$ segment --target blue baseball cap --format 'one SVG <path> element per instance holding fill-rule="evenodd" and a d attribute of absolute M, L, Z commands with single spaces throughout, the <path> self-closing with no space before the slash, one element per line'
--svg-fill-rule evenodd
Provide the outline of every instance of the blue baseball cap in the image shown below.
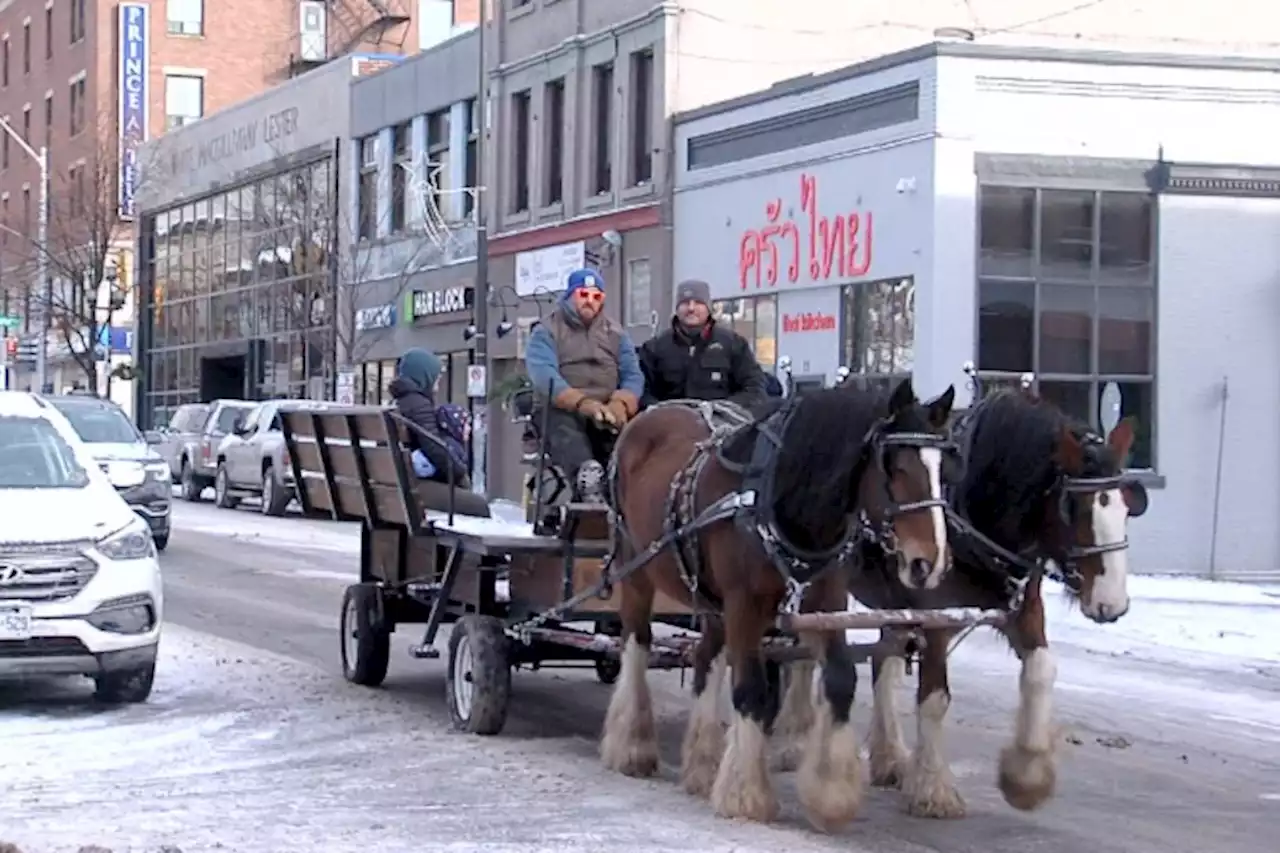
<path fill-rule="evenodd" d="M 604 279 L 598 271 L 590 269 L 578 269 L 568 275 L 566 287 L 566 293 L 571 294 L 579 288 L 593 288 L 604 290 L 605 284 Z"/>

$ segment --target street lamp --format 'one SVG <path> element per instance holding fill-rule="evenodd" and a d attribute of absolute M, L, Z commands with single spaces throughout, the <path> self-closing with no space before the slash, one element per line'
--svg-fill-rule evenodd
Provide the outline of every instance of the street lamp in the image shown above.
<path fill-rule="evenodd" d="M 41 322 L 39 326 L 39 345 L 36 366 L 36 383 L 40 393 L 47 393 L 48 336 L 49 328 L 49 311 L 51 300 L 51 291 L 47 268 L 47 235 L 49 215 L 49 179 L 48 148 L 42 145 L 37 152 L 5 119 L 0 118 L 0 129 L 16 142 L 20 148 L 38 163 L 40 188 L 39 195 L 38 227 L 37 241 L 38 245 L 37 277 L 41 287 Z"/>

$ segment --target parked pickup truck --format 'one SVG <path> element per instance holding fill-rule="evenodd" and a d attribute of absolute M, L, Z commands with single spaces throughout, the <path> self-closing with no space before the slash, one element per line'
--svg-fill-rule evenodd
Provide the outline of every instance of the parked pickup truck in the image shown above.
<path fill-rule="evenodd" d="M 182 497 L 188 501 L 199 501 L 204 489 L 214 484 L 216 473 L 216 450 L 223 437 L 230 433 L 235 423 L 257 405 L 249 400 L 220 399 L 208 403 L 183 405 L 175 412 L 159 449 L 161 454 L 168 460 L 175 478 L 180 484 Z"/>
<path fill-rule="evenodd" d="M 264 401 L 243 415 L 220 441 L 215 452 L 215 502 L 218 507 L 235 508 L 243 497 L 261 497 L 261 513 L 274 516 L 284 515 L 296 492 L 292 469 L 281 431 L 280 412 L 305 408 L 323 409 L 333 405 L 315 401 L 289 399 Z"/>

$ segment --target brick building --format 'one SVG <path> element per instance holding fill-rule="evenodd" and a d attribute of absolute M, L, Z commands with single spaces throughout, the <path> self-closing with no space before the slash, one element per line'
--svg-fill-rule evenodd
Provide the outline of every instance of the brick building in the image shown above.
<path fill-rule="evenodd" d="M 57 240 L 62 223 L 72 220 L 71 207 L 89 170 L 91 184 L 118 183 L 123 91 L 131 93 L 129 122 L 141 117 L 131 134 L 140 142 L 235 104 L 338 56 L 359 52 L 376 64 L 380 56 L 403 56 L 449 36 L 454 26 L 475 18 L 475 1 L 345 0 L 154 0 L 146 4 L 109 0 L 0 0 L 0 116 L 35 149 L 48 146 L 50 167 L 50 240 Z M 0 253 L 0 313 L 22 317 L 24 332 L 39 327 L 39 306 L 30 305 L 26 284 L 32 276 L 29 258 L 37 230 L 39 183 L 37 162 L 6 134 L 0 134 L 0 234 L 4 235 L 4 251 Z M 121 233 L 119 270 L 128 273 L 128 234 Z M 125 176 L 138 174 L 140 165 L 125 158 Z M 111 199 L 121 188 L 97 186 L 98 194 Z M 127 230 L 129 217 L 126 210 L 120 231 Z"/>

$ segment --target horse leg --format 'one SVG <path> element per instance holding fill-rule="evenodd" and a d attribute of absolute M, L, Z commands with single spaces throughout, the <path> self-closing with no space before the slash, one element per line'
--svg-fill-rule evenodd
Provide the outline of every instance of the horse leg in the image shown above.
<path fill-rule="evenodd" d="M 642 571 L 637 576 L 624 581 L 621 587 L 620 613 L 622 624 L 622 643 L 621 670 L 610 699 L 600 746 L 601 758 L 606 767 L 629 776 L 645 777 L 657 774 L 659 761 L 656 726 L 647 676 L 652 640 L 651 618 L 654 589 Z"/>
<path fill-rule="evenodd" d="M 710 796 L 725 747 L 725 735 L 720 713 L 720 705 L 727 667 L 723 626 L 717 618 L 706 618 L 704 622 L 702 636 L 696 648 L 693 687 L 695 702 L 682 745 L 682 760 L 681 779 L 684 790 L 691 795 L 705 798 Z"/>
<path fill-rule="evenodd" d="M 781 742 L 771 758 L 771 769 L 780 772 L 795 770 L 799 765 L 803 749 L 804 738 L 814 722 L 813 687 L 815 664 L 812 660 L 793 662 L 786 666 L 787 680 L 780 711 L 774 729 L 776 739 Z"/>
<path fill-rule="evenodd" d="M 1056 662 L 1047 644 L 1040 574 L 1035 574 L 1026 584 L 1022 606 L 1003 631 L 1022 662 L 1019 683 L 1020 701 L 1015 720 L 1014 742 L 1003 749 L 1000 756 L 998 782 L 1006 802 L 1019 810 L 1033 810 L 1052 797 L 1056 786 L 1055 733 L 1052 723 L 1052 694 L 1056 676 Z"/>
<path fill-rule="evenodd" d="M 765 822 L 775 820 L 779 813 L 779 804 L 769 776 L 767 757 L 768 735 L 778 711 L 778 694 L 771 687 L 761 648 L 764 633 L 772 615 L 758 613 L 749 597 L 738 595 L 725 601 L 724 625 L 728 659 L 731 665 L 733 688 L 733 712 L 725 749 L 711 792 L 712 807 L 719 816 Z"/>
<path fill-rule="evenodd" d="M 896 689 L 905 673 L 904 651 L 894 632 L 882 631 L 880 644 L 872 651 L 873 710 L 869 743 L 871 784 L 878 787 L 899 788 L 903 782 L 908 760 L 908 754 L 896 704 Z"/>
<path fill-rule="evenodd" d="M 815 828 L 828 832 L 838 830 L 854 819 L 861 805 L 865 787 L 861 764 L 860 744 L 851 715 L 857 684 L 855 661 L 843 631 L 820 634 L 821 699 L 816 702 L 814 723 L 810 728 L 798 772 L 797 785 L 801 802 L 808 819 Z"/>
<path fill-rule="evenodd" d="M 948 762 L 944 754 L 944 724 L 951 700 L 948 681 L 947 654 L 952 631 L 924 631 L 924 647 L 920 653 L 920 668 L 917 693 L 917 739 L 909 770 L 903 785 L 906 811 L 913 816 L 935 818 L 956 818 L 965 816 L 967 806 L 958 791 Z"/>

